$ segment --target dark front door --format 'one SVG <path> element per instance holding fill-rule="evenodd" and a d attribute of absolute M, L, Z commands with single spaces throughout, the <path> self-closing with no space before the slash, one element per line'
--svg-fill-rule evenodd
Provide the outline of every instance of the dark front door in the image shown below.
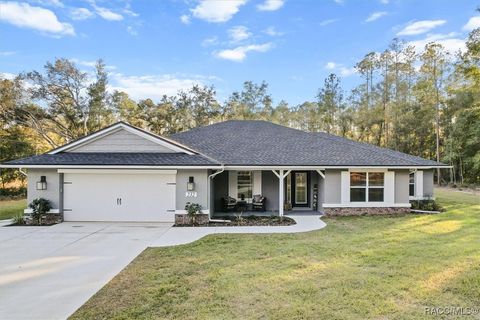
<path fill-rule="evenodd" d="M 308 171 L 292 171 L 291 175 L 291 180 L 292 186 L 291 190 L 292 194 L 291 196 L 292 202 L 293 207 L 310 207 L 310 194 L 309 190 L 310 179 Z"/>

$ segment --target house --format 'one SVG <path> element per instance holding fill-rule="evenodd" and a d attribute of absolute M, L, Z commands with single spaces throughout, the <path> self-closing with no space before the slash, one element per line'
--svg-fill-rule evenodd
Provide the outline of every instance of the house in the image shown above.
<path fill-rule="evenodd" d="M 225 199 L 243 204 L 247 211 L 254 195 L 263 195 L 266 212 L 283 215 L 287 209 L 320 212 L 330 215 L 345 215 L 367 213 L 377 214 L 409 211 L 409 200 L 431 197 L 433 193 L 433 169 L 447 167 L 443 164 L 368 144 L 356 142 L 322 132 L 309 133 L 264 121 L 234 121 L 222 122 L 180 133 L 165 138 L 121 122 L 115 124 L 44 154 L 4 163 L 1 167 L 28 169 L 28 201 L 41 197 L 49 199 L 53 206 L 52 213 L 63 214 L 64 221 L 174 221 L 174 214 L 183 214 L 187 202 L 200 204 L 204 212 L 212 217 L 225 210 Z"/>

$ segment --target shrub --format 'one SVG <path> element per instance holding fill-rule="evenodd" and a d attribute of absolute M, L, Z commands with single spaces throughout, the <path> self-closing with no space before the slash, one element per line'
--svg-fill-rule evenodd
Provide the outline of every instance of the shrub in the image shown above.
<path fill-rule="evenodd" d="M 23 214 L 19 214 L 19 215 L 14 216 L 12 219 L 13 224 L 16 225 L 24 225 L 25 223 L 24 217 Z"/>
<path fill-rule="evenodd" d="M 33 220 L 40 225 L 41 221 L 41 216 L 47 213 L 51 208 L 51 204 L 49 200 L 42 198 L 37 198 L 32 201 L 28 206 L 33 211 L 31 215 Z"/>
<path fill-rule="evenodd" d="M 193 225 L 197 224 L 196 223 L 196 219 L 197 215 L 201 212 L 202 208 L 202 206 L 201 205 L 197 203 L 193 203 L 187 202 L 185 206 L 185 211 L 186 209 L 187 213 L 191 220 Z"/>
<path fill-rule="evenodd" d="M 432 199 L 424 199 L 422 200 L 415 200 L 411 201 L 411 208 L 415 210 L 434 211 L 442 211 L 442 208 Z"/>
<path fill-rule="evenodd" d="M 27 192 L 27 188 L 22 186 L 23 187 L 16 187 L 4 188 L 0 188 L 0 198 L 11 198 L 22 197 L 26 197 Z"/>

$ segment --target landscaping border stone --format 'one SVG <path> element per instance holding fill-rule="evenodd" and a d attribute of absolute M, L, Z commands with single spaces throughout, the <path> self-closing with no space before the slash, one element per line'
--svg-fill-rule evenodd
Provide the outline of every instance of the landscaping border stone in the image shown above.
<path fill-rule="evenodd" d="M 325 216 L 351 216 L 372 215 L 388 215 L 405 214 L 410 213 L 410 208 L 406 207 L 347 207 L 338 207 L 334 208 L 324 208 L 324 212 Z"/>

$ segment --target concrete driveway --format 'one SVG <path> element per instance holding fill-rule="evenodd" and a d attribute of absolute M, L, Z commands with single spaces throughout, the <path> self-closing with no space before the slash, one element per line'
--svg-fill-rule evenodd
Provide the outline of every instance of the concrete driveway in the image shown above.
<path fill-rule="evenodd" d="M 70 315 L 137 256 L 140 252 L 170 229 L 170 224 L 114 223 L 64 223 L 49 227 L 0 227 L 0 319 L 65 319 Z"/>
<path fill-rule="evenodd" d="M 316 216 L 292 216 L 296 221 L 296 225 L 286 226 L 236 227 L 192 227 L 172 228 L 171 224 L 151 223 L 99 223 L 95 222 L 81 223 L 66 222 L 49 227 L 0 227 L 0 320 L 21 319 L 65 319 L 81 306 L 118 273 L 142 251 L 147 247 L 162 247 L 190 243 L 210 234 L 237 233 L 288 233 L 307 232 L 324 228 L 327 225 Z"/>

